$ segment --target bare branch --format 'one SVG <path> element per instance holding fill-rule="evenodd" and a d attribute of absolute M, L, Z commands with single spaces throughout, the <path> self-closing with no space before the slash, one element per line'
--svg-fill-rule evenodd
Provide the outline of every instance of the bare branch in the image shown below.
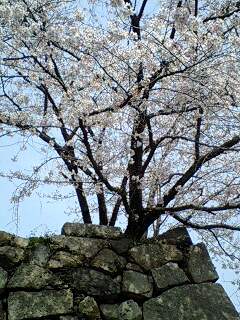
<path fill-rule="evenodd" d="M 166 207 L 169 202 L 173 200 L 176 195 L 178 191 L 177 192 L 178 187 L 183 187 L 193 176 L 201 167 L 202 165 L 229 150 L 235 145 L 239 143 L 240 141 L 240 136 L 236 136 L 224 143 L 220 146 L 215 148 L 209 152 L 202 156 L 197 159 L 189 168 L 185 173 L 175 184 L 164 197 L 164 206 Z"/>
<path fill-rule="evenodd" d="M 227 8 L 226 11 L 222 14 L 218 15 L 214 16 L 214 15 L 208 17 L 203 20 L 204 23 L 206 23 L 206 22 L 215 20 L 219 19 L 224 20 L 226 18 L 230 17 L 235 14 L 239 12 L 240 12 L 240 4 L 238 0 L 235 4 L 236 8 L 237 9 L 235 9 L 231 11 L 230 12 Z"/>

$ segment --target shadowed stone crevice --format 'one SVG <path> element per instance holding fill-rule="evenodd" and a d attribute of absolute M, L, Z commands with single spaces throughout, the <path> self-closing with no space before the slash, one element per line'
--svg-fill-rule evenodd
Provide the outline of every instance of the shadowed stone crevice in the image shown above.
<path fill-rule="evenodd" d="M 67 223 L 63 226 L 62 234 L 44 238 L 37 238 L 25 239 L 0 231 L 0 320 L 160 320 L 240 320 L 237 312 L 221 286 L 213 283 L 219 278 L 204 244 L 193 244 L 186 228 L 179 228 L 173 229 L 155 238 L 135 242 L 124 236 L 119 228 L 102 226 Z"/>

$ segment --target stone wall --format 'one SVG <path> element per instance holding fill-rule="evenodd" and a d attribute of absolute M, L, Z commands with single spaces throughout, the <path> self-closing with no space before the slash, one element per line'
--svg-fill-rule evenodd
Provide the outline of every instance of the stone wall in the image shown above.
<path fill-rule="evenodd" d="M 82 319 L 131 320 L 238 320 L 238 314 L 221 286 L 215 283 L 218 277 L 204 244 L 193 245 L 185 228 L 178 228 L 168 232 L 155 239 L 147 239 L 137 244 L 123 236 L 120 229 L 111 227 L 65 223 L 61 235 L 42 238 L 33 238 L 25 239 L 0 231 L 0 320 L 42 319 L 51 320 L 78 320 Z"/>

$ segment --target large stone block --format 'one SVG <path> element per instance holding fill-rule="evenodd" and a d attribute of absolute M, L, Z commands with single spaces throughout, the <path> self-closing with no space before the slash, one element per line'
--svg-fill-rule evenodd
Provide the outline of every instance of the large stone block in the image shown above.
<path fill-rule="evenodd" d="M 11 267 L 15 264 L 20 262 L 24 257 L 24 251 L 22 248 L 7 246 L 2 246 L 4 247 L 0 247 L 0 266 L 6 269 L 9 267 Z"/>
<path fill-rule="evenodd" d="M 43 288 L 49 285 L 53 286 L 57 285 L 61 283 L 60 280 L 57 279 L 55 275 L 54 275 L 46 269 L 42 267 L 36 265 L 30 264 L 24 264 L 20 266 L 19 266 L 11 278 L 8 284 L 8 288 L 10 289 L 15 288 L 20 288 L 39 289 Z"/>
<path fill-rule="evenodd" d="M 113 250 L 118 254 L 123 254 L 127 253 L 130 248 L 132 245 L 132 240 L 128 238 L 124 237 L 121 237 L 121 238 L 113 240 L 110 240 L 109 242 L 112 249 Z"/>
<path fill-rule="evenodd" d="M 158 243 L 150 243 L 148 244 L 144 244 L 131 248 L 129 251 L 130 258 L 144 269 L 147 270 L 160 267 L 161 266 L 168 262 L 182 261 L 183 257 L 182 253 L 174 245 L 170 245 Z"/>
<path fill-rule="evenodd" d="M 101 319 L 100 314 L 100 312 L 97 304 L 94 298 L 88 296 L 80 302 L 78 308 L 80 315 L 85 317 L 89 320 L 96 320 Z"/>
<path fill-rule="evenodd" d="M 193 244 L 190 236 L 186 228 L 184 227 L 176 227 L 178 228 L 171 229 L 162 234 L 161 233 L 158 237 L 157 235 L 157 239 L 164 243 L 171 244 L 179 246 L 177 247 L 189 246 Z"/>
<path fill-rule="evenodd" d="M 5 246 L 10 245 L 13 238 L 13 235 L 4 231 L 0 231 L 0 246 Z"/>
<path fill-rule="evenodd" d="M 113 239 L 118 238 L 122 235 L 121 229 L 120 228 L 101 225 L 88 224 L 74 223 L 65 223 L 63 226 L 62 230 L 62 234 L 67 236 L 71 236 L 91 238 L 92 238 Z"/>
<path fill-rule="evenodd" d="M 100 308 L 103 315 L 103 319 L 106 320 L 141 320 L 142 318 L 142 311 L 138 304 L 134 301 L 132 300 L 128 300 L 123 302 L 119 305 L 117 304 L 106 304 L 100 305 Z"/>
<path fill-rule="evenodd" d="M 22 248 L 26 248 L 27 247 L 29 243 L 29 239 L 26 239 L 21 237 L 15 236 L 4 231 L 0 231 L 0 246 L 10 246 Z"/>
<path fill-rule="evenodd" d="M 80 255 L 74 254 L 70 252 L 60 251 L 57 252 L 51 256 L 51 258 L 48 263 L 48 267 L 51 269 L 59 269 L 69 267 L 77 267 L 82 266 L 86 258 L 84 255 Z"/>
<path fill-rule="evenodd" d="M 72 311 L 73 303 L 73 296 L 71 290 L 61 290 L 57 291 L 51 290 L 38 292 L 24 292 L 22 291 L 10 293 L 8 300 L 8 320 L 15 320 L 40 318 L 41 317 L 53 315 L 59 315 L 69 313 Z"/>
<path fill-rule="evenodd" d="M 214 282 L 218 280 L 218 275 L 212 262 L 205 245 L 201 243 L 190 248 L 189 255 L 187 262 L 187 267 L 189 274 L 194 282 L 196 283 L 207 282 Z"/>
<path fill-rule="evenodd" d="M 179 268 L 177 264 L 175 263 L 168 263 L 159 268 L 153 269 L 151 270 L 154 281 L 157 289 L 159 290 L 163 290 L 173 286 L 175 286 L 189 282 L 189 280 L 183 270 Z"/>
<path fill-rule="evenodd" d="M 238 314 L 221 285 L 208 283 L 204 284 L 198 284 L 176 287 L 165 292 L 159 296 L 151 299 L 144 303 L 143 308 L 143 312 L 144 320 L 198 320 L 239 320 Z"/>
<path fill-rule="evenodd" d="M 97 296 L 99 300 L 106 299 L 106 303 L 110 298 L 116 298 L 120 293 L 121 288 L 120 287 L 120 282 L 116 279 L 114 279 L 110 276 L 102 273 L 95 270 L 84 268 L 73 268 L 75 269 L 68 270 L 63 275 L 63 279 L 64 277 L 66 282 L 76 291 L 92 296 Z"/>
<path fill-rule="evenodd" d="M 72 252 L 70 253 L 76 254 L 80 257 L 82 257 L 82 261 L 83 260 L 91 258 L 97 254 L 106 244 L 105 240 L 98 239 L 84 238 L 73 237 L 71 236 L 67 237 L 62 235 L 59 236 L 54 236 L 50 238 L 50 247 L 54 250 Z"/>
<path fill-rule="evenodd" d="M 152 282 L 152 278 L 144 274 L 138 272 L 132 271 L 125 271 L 123 274 L 123 282 L 122 289 L 124 293 L 130 296 L 135 295 L 133 296 L 144 297 L 148 297 L 148 298 L 152 296 L 153 287 Z"/>
<path fill-rule="evenodd" d="M 142 318 L 142 311 L 139 306 L 136 302 L 132 300 L 127 300 L 129 301 L 125 301 L 119 305 L 119 320 L 141 320 Z"/>
<path fill-rule="evenodd" d="M 100 309 L 103 315 L 104 319 L 105 320 L 119 320 L 119 305 L 117 304 L 102 304 L 101 306 L 100 304 Z"/>
<path fill-rule="evenodd" d="M 48 261 L 51 254 L 49 247 L 49 246 L 39 243 L 41 244 L 37 244 L 31 251 L 29 259 L 29 263 L 38 265 L 43 267 L 46 266 Z"/>
<path fill-rule="evenodd" d="M 91 264 L 93 266 L 97 268 L 108 272 L 113 274 L 122 271 L 126 264 L 127 263 L 125 258 L 118 256 L 116 253 L 109 249 L 104 249 L 100 251 L 100 252 L 93 260 Z"/>
<path fill-rule="evenodd" d="M 17 247 L 25 249 L 29 244 L 29 239 L 23 238 L 22 237 L 14 236 L 11 242 L 11 245 Z"/>

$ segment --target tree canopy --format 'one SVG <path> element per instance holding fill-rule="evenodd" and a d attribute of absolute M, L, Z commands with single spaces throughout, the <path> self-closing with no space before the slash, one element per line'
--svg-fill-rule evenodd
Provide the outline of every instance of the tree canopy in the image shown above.
<path fill-rule="evenodd" d="M 150 226 L 154 226 L 155 233 L 169 222 L 186 226 L 209 234 L 213 242 L 226 251 L 227 241 L 237 248 L 237 237 L 230 233 L 240 230 L 240 106 L 239 21 L 240 1 L 192 0 L 172 1 L 132 0 L 88 0 L 79 2 L 75 0 L 0 0 L 0 122 L 1 136 L 18 135 L 27 143 L 29 137 L 44 144 L 41 155 L 42 162 L 34 167 L 31 174 L 23 172 L 0 173 L 11 178 L 25 180 L 26 184 L 18 197 L 30 194 L 32 189 L 45 183 L 60 185 L 60 193 L 64 196 L 64 185 L 72 185 L 84 223 L 91 223 L 98 215 L 100 224 L 113 226 L 123 216 L 127 218 L 126 234 L 139 239 Z"/>

